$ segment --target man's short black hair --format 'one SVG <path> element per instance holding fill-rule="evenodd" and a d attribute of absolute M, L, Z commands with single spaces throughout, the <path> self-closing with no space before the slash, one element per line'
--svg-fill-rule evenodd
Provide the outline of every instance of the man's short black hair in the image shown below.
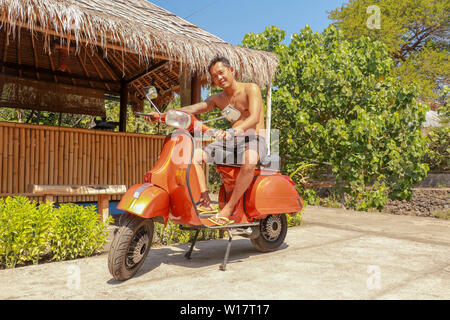
<path fill-rule="evenodd" d="M 208 69 L 209 72 L 211 68 L 211 67 L 215 65 L 216 63 L 220 62 L 224 65 L 229 68 L 231 67 L 231 64 L 228 59 L 222 56 L 219 56 L 215 58 L 210 62 Z"/>

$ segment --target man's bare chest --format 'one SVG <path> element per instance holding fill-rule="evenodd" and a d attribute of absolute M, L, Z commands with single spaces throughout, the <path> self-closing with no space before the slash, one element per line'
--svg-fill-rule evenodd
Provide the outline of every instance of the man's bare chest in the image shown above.
<path fill-rule="evenodd" d="M 236 93 L 235 95 L 231 96 L 223 95 L 225 96 L 221 97 L 219 107 L 223 110 L 226 106 L 230 105 L 235 108 L 241 112 L 241 120 L 242 118 L 246 118 L 250 115 L 249 108 L 249 103 L 247 94 L 244 92 L 242 93 Z"/>

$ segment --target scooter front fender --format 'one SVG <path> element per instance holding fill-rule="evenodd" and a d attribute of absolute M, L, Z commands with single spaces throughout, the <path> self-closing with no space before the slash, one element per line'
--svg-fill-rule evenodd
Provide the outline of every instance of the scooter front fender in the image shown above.
<path fill-rule="evenodd" d="M 170 204 L 169 195 L 164 189 L 150 183 L 144 184 L 136 184 L 129 188 L 122 198 L 117 207 L 118 209 L 146 218 L 151 218 L 161 216 L 167 221 L 169 214 L 169 208 Z"/>

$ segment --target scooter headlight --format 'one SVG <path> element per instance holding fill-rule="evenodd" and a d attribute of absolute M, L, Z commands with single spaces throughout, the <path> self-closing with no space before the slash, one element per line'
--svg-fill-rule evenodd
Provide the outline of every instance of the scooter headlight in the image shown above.
<path fill-rule="evenodd" d="M 188 129 L 191 123 L 191 116 L 183 111 L 175 110 L 171 110 L 167 111 L 165 121 L 166 124 L 173 127 L 180 129 Z"/>

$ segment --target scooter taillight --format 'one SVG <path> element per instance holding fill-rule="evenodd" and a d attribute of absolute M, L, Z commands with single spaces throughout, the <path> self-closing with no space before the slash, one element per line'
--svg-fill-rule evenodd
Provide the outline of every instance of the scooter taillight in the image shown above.
<path fill-rule="evenodd" d="M 151 181 L 152 173 L 149 171 L 145 173 L 144 178 L 144 182 L 146 183 L 150 183 Z"/>

